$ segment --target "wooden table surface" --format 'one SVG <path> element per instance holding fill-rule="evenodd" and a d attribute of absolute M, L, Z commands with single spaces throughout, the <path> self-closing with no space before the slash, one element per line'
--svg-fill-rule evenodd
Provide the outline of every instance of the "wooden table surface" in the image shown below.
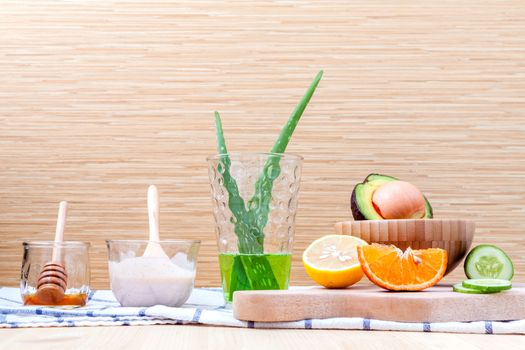
<path fill-rule="evenodd" d="M 171 349 L 248 349 L 252 350 L 261 349 L 267 350 L 288 349 L 357 349 L 361 350 L 374 349 L 405 350 L 409 349 L 442 350 L 446 349 L 467 350 L 523 349 L 525 345 L 525 337 L 518 335 L 480 335 L 402 332 L 362 331 L 317 330 L 272 330 L 193 326 L 142 326 L 138 327 L 97 327 L 22 329 L 0 329 L 0 348 L 11 349 L 33 348 L 44 349 Z"/>

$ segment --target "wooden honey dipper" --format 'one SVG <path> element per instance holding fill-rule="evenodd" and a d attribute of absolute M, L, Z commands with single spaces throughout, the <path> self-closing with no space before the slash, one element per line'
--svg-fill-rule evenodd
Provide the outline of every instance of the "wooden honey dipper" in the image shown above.
<path fill-rule="evenodd" d="M 64 297 L 67 286 L 67 274 L 65 269 L 61 262 L 61 252 L 60 245 L 63 241 L 64 229 L 66 220 L 68 203 L 65 201 L 60 202 L 60 203 L 52 255 L 52 260 L 44 265 L 40 273 L 37 284 L 37 291 L 35 296 L 39 304 L 46 305 L 57 305 Z"/>

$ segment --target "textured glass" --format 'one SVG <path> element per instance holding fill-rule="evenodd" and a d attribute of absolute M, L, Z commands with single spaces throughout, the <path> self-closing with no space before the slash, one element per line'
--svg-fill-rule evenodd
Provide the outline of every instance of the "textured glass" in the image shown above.
<path fill-rule="evenodd" d="M 24 242 L 23 247 L 24 251 L 21 270 L 20 291 L 25 304 L 40 304 L 38 300 L 35 296 L 37 289 L 38 280 L 45 264 L 51 262 L 54 248 L 60 250 L 60 258 L 59 262 L 65 270 L 67 275 L 67 288 L 65 291 L 65 296 L 60 305 L 65 306 L 69 305 L 74 306 L 81 306 L 85 304 L 89 290 L 90 275 L 89 262 L 89 243 L 71 241 L 67 241 L 60 243 L 56 243 L 52 241 L 36 241 L 32 242 Z"/>
<path fill-rule="evenodd" d="M 285 279 L 281 278 L 266 283 L 263 279 L 267 279 L 268 275 L 264 273 L 258 275 L 251 269 L 264 269 L 265 265 L 270 270 L 272 257 L 265 259 L 260 254 L 291 254 L 294 236 L 295 223 L 301 174 L 302 158 L 294 155 L 280 154 L 258 154 L 243 153 L 239 154 L 218 155 L 208 158 L 210 183 L 211 183 L 213 209 L 219 253 L 223 256 L 221 264 L 231 259 L 224 259 L 225 254 L 242 254 L 242 260 L 239 256 L 239 262 L 247 273 L 241 289 L 286 289 L 288 286 L 289 272 Z M 232 269 L 234 279 L 236 275 L 236 266 L 231 267 L 221 265 L 223 288 L 238 284 L 225 281 L 224 271 Z M 232 179 L 238 191 L 238 197 L 232 196 Z M 245 261 L 257 261 L 257 266 L 249 266 Z M 259 263 L 261 259 L 269 261 L 261 266 Z M 253 255 L 255 259 L 247 259 L 247 255 Z M 228 168 L 231 179 L 228 181 Z M 282 276 L 274 271 L 273 275 Z"/>

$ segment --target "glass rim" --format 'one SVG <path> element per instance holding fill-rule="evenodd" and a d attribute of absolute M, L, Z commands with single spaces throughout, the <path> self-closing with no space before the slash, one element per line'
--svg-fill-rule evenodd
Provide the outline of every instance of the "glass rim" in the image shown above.
<path fill-rule="evenodd" d="M 195 240 L 177 239 L 165 240 L 153 241 L 142 239 L 112 239 L 110 240 L 106 240 L 104 241 L 108 244 L 119 243 L 142 243 L 147 244 L 151 242 L 155 243 L 164 244 L 162 243 L 173 244 L 187 244 L 185 245 L 201 244 L 201 240 Z"/>
<path fill-rule="evenodd" d="M 64 241 L 60 242 L 50 241 L 41 240 L 39 241 L 24 241 L 22 242 L 23 246 L 47 247 L 53 247 L 57 246 L 62 247 L 90 247 L 91 243 L 90 242 L 78 241 Z"/>
<path fill-rule="evenodd" d="M 270 156 L 279 157 L 283 159 L 286 159 L 299 161 L 303 161 L 304 157 L 300 155 L 292 153 L 286 153 L 264 152 L 229 152 L 227 153 L 222 153 L 211 155 L 205 158 L 209 161 L 222 159 L 228 157 L 239 157 L 253 156 L 251 157 L 258 156 L 266 156 L 266 157 Z"/>

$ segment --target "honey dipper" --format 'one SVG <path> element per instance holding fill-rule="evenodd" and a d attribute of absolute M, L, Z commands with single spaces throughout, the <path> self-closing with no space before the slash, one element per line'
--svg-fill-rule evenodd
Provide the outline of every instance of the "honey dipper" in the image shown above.
<path fill-rule="evenodd" d="M 67 286 L 67 273 L 61 261 L 61 256 L 60 245 L 63 240 L 64 230 L 66 219 L 68 203 L 65 201 L 60 202 L 53 248 L 52 255 L 52 260 L 44 265 L 40 273 L 37 284 L 36 298 L 40 304 L 47 305 L 57 305 L 64 297 Z"/>

